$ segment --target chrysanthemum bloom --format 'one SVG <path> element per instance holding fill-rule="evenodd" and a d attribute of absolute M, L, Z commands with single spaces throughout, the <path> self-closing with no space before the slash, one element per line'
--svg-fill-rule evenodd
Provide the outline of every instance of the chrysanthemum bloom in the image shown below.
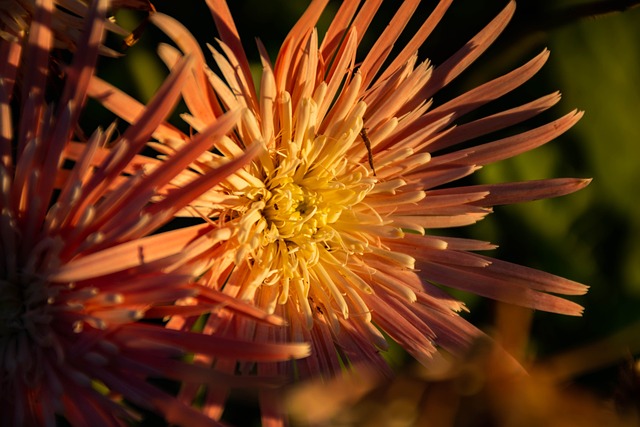
<path fill-rule="evenodd" d="M 167 160 L 161 172 L 145 175 L 131 161 L 173 107 L 188 71 L 189 60 L 181 62 L 146 108 L 141 109 L 139 119 L 118 138 L 113 138 L 114 128 L 96 131 L 87 143 L 73 144 L 72 139 L 101 42 L 107 0 L 93 1 L 82 41 L 67 72 L 67 81 L 60 99 L 51 105 L 45 102 L 49 55 L 54 40 L 51 26 L 53 0 L 36 1 L 35 17 L 25 45 L 0 39 L 0 374 L 0 411 L 3 426 L 54 426 L 59 416 L 76 426 L 122 426 L 136 416 L 136 407 L 158 412 L 171 423 L 190 426 L 218 424 L 147 381 L 153 377 L 199 384 L 230 386 L 239 382 L 180 360 L 188 352 L 246 360 L 283 360 L 308 354 L 305 345 L 256 344 L 166 329 L 159 320 L 185 309 L 172 303 L 200 292 L 198 312 L 227 308 L 265 323 L 282 324 L 281 320 L 208 289 L 200 288 L 190 279 L 192 272 L 181 265 L 225 236 L 225 229 L 196 241 L 180 232 L 148 235 L 174 215 L 174 211 L 189 201 L 183 193 L 159 197 L 154 187 L 161 187 L 199 153 L 179 153 Z M 190 142 L 206 149 L 235 125 L 239 115 L 231 111 Z M 192 183 L 207 188 L 247 162 L 255 152 L 245 154 Z M 62 159 L 73 151 L 76 162 L 69 168 Z M 24 77 L 20 89 L 13 84 L 20 67 Z M 112 143 L 113 151 L 105 156 L 103 145 Z M 154 323 L 138 321 L 158 317 Z M 131 174 L 125 181 L 124 171 Z"/>
<path fill-rule="evenodd" d="M 303 377 L 319 373 L 334 375 L 349 366 L 364 363 L 389 371 L 379 351 L 388 347 L 384 333 L 425 364 L 438 347 L 456 353 L 481 333 L 458 314 L 466 308 L 441 287 L 452 287 L 501 301 L 557 313 L 580 316 L 581 306 L 552 294 L 579 295 L 586 291 L 585 285 L 475 253 L 495 246 L 475 240 L 437 236 L 436 229 L 464 226 L 480 221 L 494 206 L 562 195 L 584 188 L 589 179 L 558 179 L 476 186 L 456 187 L 451 184 L 488 164 L 534 149 L 558 136 L 575 124 L 582 114 L 574 111 L 550 123 L 504 139 L 456 150 L 455 146 L 527 120 L 558 103 L 557 92 L 505 111 L 455 126 L 462 116 L 522 85 L 541 68 L 549 54 L 545 51 L 517 69 L 444 103 L 431 98 L 457 76 L 493 42 L 512 16 L 515 6 L 512 1 L 489 25 L 444 63 L 434 67 L 418 60 L 418 50 L 452 1 L 440 1 L 429 18 L 395 57 L 390 57 L 394 44 L 420 2 L 404 0 L 373 47 L 360 59 L 357 55 L 358 46 L 381 2 L 344 1 L 321 41 L 314 27 L 328 1 L 314 0 L 288 35 L 274 63 L 259 44 L 262 71 L 259 87 L 255 87 L 240 37 L 225 1 L 208 0 L 220 37 L 218 48 L 210 47 L 220 75 L 209 69 L 195 39 L 177 21 L 159 14 L 151 19 L 195 60 L 196 71 L 188 80 L 182 93 L 191 114 L 183 117 L 199 133 L 225 111 L 242 109 L 242 121 L 236 133 L 216 146 L 216 151 L 202 157 L 172 185 L 181 186 L 255 144 L 267 147 L 252 163 L 190 204 L 182 213 L 237 227 L 233 237 L 214 250 L 201 278 L 202 283 L 288 319 L 288 326 L 273 331 L 240 318 L 210 316 L 207 328 L 213 332 L 237 334 L 261 342 L 312 341 L 312 357 L 294 363 L 260 364 L 257 372 L 278 372 Z M 134 119 L 130 101 L 113 91 L 104 104 L 127 120 Z M 164 45 L 159 52 L 171 69 L 180 63 L 181 51 Z M 169 155 L 184 145 L 170 141 L 153 147 Z M 218 416 L 217 394 L 208 397 L 209 413 Z M 234 364 L 217 364 L 215 368 L 233 370 Z M 96 81 L 96 92 L 105 85 Z M 169 326 L 184 327 L 175 320 Z"/>
<path fill-rule="evenodd" d="M 51 25 L 54 35 L 54 46 L 60 48 L 74 49 L 77 45 L 79 40 L 83 37 L 81 33 L 84 26 L 85 19 L 89 12 L 90 0 L 55 0 Z M 0 0 L 0 38 L 15 40 L 20 39 L 26 35 L 37 10 L 37 0 Z M 148 0 L 118 0 L 110 2 L 110 8 L 114 10 L 124 8 L 150 11 L 154 8 Z M 119 26 L 112 20 L 108 20 L 105 24 L 106 29 L 114 33 L 127 36 L 128 32 Z M 114 56 L 118 54 L 105 46 L 101 46 L 101 53 Z"/>

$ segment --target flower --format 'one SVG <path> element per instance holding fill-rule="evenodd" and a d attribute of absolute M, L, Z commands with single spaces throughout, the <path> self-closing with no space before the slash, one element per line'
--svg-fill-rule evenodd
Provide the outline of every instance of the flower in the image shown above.
<path fill-rule="evenodd" d="M 541 68 L 548 56 L 546 51 L 507 74 L 448 101 L 437 103 L 431 97 L 453 80 L 491 44 L 507 24 L 516 6 L 513 2 L 451 58 L 436 67 L 418 60 L 417 51 L 452 2 L 441 0 L 419 30 L 395 57 L 390 57 L 394 44 L 419 3 L 405 0 L 361 61 L 356 57 L 359 44 L 379 6 L 379 2 L 343 1 L 322 41 L 314 28 L 327 2 L 314 0 L 284 41 L 274 64 L 262 44 L 258 44 L 262 66 L 259 87 L 255 87 L 246 54 L 227 4 L 221 0 L 207 0 L 220 37 L 219 48 L 209 46 L 220 75 L 210 70 L 196 41 L 180 23 L 160 13 L 151 18 L 194 62 L 195 71 L 186 82 L 182 93 L 190 112 L 182 117 L 199 133 L 226 110 L 243 111 L 237 132 L 220 141 L 212 152 L 200 158 L 171 185 L 180 187 L 256 144 L 267 148 L 248 165 L 196 199 L 181 213 L 236 228 L 233 236 L 203 258 L 201 283 L 288 319 L 288 327 L 267 329 L 249 319 L 210 316 L 206 327 L 215 334 L 235 334 L 258 342 L 311 341 L 313 356 L 300 361 L 258 365 L 258 373 L 283 373 L 302 378 L 319 374 L 338 375 L 347 367 L 364 364 L 389 373 L 380 351 L 388 348 L 385 334 L 426 365 L 438 347 L 460 355 L 481 332 L 459 315 L 466 307 L 441 287 L 451 287 L 501 301 L 557 313 L 580 316 L 582 307 L 557 295 L 581 295 L 588 289 L 582 284 L 476 253 L 494 248 L 490 243 L 436 235 L 436 229 L 471 225 L 489 214 L 492 206 L 560 196 L 586 187 L 588 179 L 559 179 L 456 187 L 451 184 L 487 165 L 544 145 L 573 126 L 583 114 L 574 111 L 550 123 L 510 137 L 455 150 L 455 146 L 527 120 L 559 102 L 557 92 L 499 113 L 458 125 L 461 117 L 523 84 Z M 128 121 L 136 117 L 116 92 L 104 104 Z M 183 53 L 164 44 L 158 52 L 171 69 L 176 66 Z M 181 140 L 161 141 L 152 147 L 168 155 L 186 146 Z M 219 393 L 208 396 L 209 415 L 219 416 Z M 274 414 L 273 396 L 264 395 L 266 418 Z M 192 321 L 173 320 L 169 327 L 189 327 Z M 216 369 L 234 371 L 235 364 L 216 364 Z"/>
<path fill-rule="evenodd" d="M 241 385 L 245 383 L 180 360 L 188 352 L 233 359 L 280 360 L 307 355 L 306 345 L 263 345 L 166 329 L 161 319 L 184 310 L 174 302 L 198 294 L 199 301 L 208 305 L 194 312 L 223 310 L 243 313 L 267 324 L 282 324 L 282 320 L 195 284 L 185 262 L 225 237 L 225 229 L 196 240 L 182 231 L 151 234 L 189 200 L 178 194 L 159 197 L 153 187 L 172 179 L 171 164 L 179 170 L 199 152 L 179 153 L 167 160 L 161 173 L 146 173 L 132 161 L 175 104 L 189 67 L 189 60 L 181 61 L 134 124 L 116 138 L 114 126 L 96 130 L 86 143 L 72 142 L 95 64 L 104 29 L 107 0 L 98 0 L 91 4 L 83 37 L 68 69 L 62 96 L 50 105 L 45 101 L 48 80 L 56 78 L 48 73 L 49 53 L 53 43 L 51 1 L 37 2 L 34 19 L 24 43 L 0 40 L 3 61 L 0 65 L 0 253 L 0 409 L 3 424 L 19 426 L 54 425 L 60 416 L 74 426 L 120 426 L 138 416 L 136 407 L 159 413 L 172 423 L 183 425 L 219 425 L 214 421 L 146 380 L 158 377 L 197 385 Z M 234 127 L 239 115 L 231 112 L 219 118 L 208 130 L 190 141 L 191 145 L 216 140 Z M 256 152 L 251 150 L 201 179 L 200 186 L 208 187 L 246 163 Z M 15 76 L 21 71 L 24 77 L 19 89 L 15 84 Z M 102 147 L 112 143 L 110 153 Z"/>
<path fill-rule="evenodd" d="M 69 49 L 75 48 L 82 37 L 81 31 L 90 9 L 90 2 L 86 0 L 52 0 L 50 8 L 52 16 L 50 25 L 54 33 L 54 47 L 63 47 Z M 0 0 L 0 38 L 14 41 L 22 38 L 27 34 L 39 6 L 49 2 L 39 2 L 35 0 Z M 114 10 L 124 8 L 142 10 L 150 12 L 154 10 L 152 4 L 147 0 L 119 0 L 110 2 L 110 8 Z M 118 26 L 112 18 L 105 22 L 106 29 L 114 33 L 124 36 L 130 36 L 129 32 Z M 112 56 L 119 56 L 116 52 L 102 45 L 100 53 Z"/>

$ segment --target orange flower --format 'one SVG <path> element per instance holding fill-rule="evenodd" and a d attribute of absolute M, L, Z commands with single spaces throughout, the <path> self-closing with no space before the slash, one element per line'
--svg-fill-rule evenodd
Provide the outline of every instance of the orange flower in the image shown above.
<path fill-rule="evenodd" d="M 197 151 L 179 154 L 167 160 L 161 173 L 145 175 L 132 160 L 174 106 L 188 71 L 189 61 L 181 61 L 136 122 L 117 138 L 113 128 L 95 131 L 88 143 L 74 143 L 72 138 L 94 69 L 104 27 L 107 0 L 92 1 L 84 33 L 69 69 L 61 98 L 51 105 L 44 102 L 48 71 L 49 52 L 54 41 L 51 26 L 53 0 L 36 1 L 35 17 L 25 44 L 0 39 L 0 199 L 0 411 L 3 425 L 21 426 L 55 425 L 57 414 L 75 426 L 120 426 L 136 416 L 131 404 L 162 414 L 169 422 L 186 426 L 219 424 L 146 381 L 151 376 L 197 384 L 241 385 L 240 381 L 179 361 L 189 351 L 236 360 L 286 360 L 308 354 L 306 345 L 264 345 L 165 329 L 160 320 L 182 309 L 173 302 L 200 293 L 201 311 L 224 307 L 267 324 L 282 324 L 282 320 L 193 283 L 192 272 L 184 263 L 225 237 L 224 231 L 193 240 L 182 231 L 149 235 L 189 200 L 179 195 L 163 197 L 151 206 L 151 199 L 159 196 L 154 189 L 173 178 L 170 165 L 180 170 L 198 155 Z M 239 115 L 231 111 L 190 142 L 208 148 L 201 140 L 215 141 L 234 127 Z M 252 150 L 203 177 L 200 185 L 207 189 L 249 161 L 256 150 Z M 21 88 L 14 87 L 16 73 L 23 72 Z M 69 169 L 64 161 L 72 152 L 75 163 Z M 114 147 L 109 154 L 102 147 L 109 142 Z M 121 178 L 124 172 L 132 174 L 129 180 Z M 155 322 L 136 322 L 156 318 Z"/>
<path fill-rule="evenodd" d="M 436 236 L 436 229 L 471 225 L 491 212 L 491 206 L 565 195 L 588 185 L 588 179 L 560 179 L 461 187 L 450 185 L 487 164 L 506 159 L 545 144 L 572 127 L 583 114 L 574 111 L 550 123 L 510 137 L 452 151 L 453 147 L 524 121 L 553 106 L 559 99 L 557 92 L 506 111 L 458 125 L 459 118 L 522 85 L 542 67 L 549 53 L 545 51 L 521 67 L 448 101 L 436 103 L 430 98 L 454 79 L 494 41 L 512 16 L 516 4 L 512 2 L 485 28 L 441 66 L 418 61 L 417 51 L 452 2 L 441 0 L 429 17 L 395 58 L 388 55 L 419 2 L 404 0 L 373 47 L 361 60 L 357 59 L 358 46 L 381 2 L 344 1 L 321 41 L 314 27 L 328 1 L 314 0 L 290 32 L 273 64 L 260 44 L 262 68 L 259 87 L 254 86 L 246 53 L 225 0 L 208 0 L 220 37 L 219 48 L 209 47 L 221 75 L 207 69 L 203 53 L 187 30 L 173 19 L 157 13 L 151 20 L 177 42 L 181 50 L 194 60 L 195 71 L 187 80 L 182 94 L 191 113 L 182 117 L 200 133 L 224 111 L 243 111 L 238 131 L 217 143 L 215 151 L 201 157 L 170 186 L 179 188 L 243 152 L 244 147 L 267 147 L 252 163 L 197 198 L 182 213 L 234 228 L 232 237 L 202 258 L 202 283 L 288 319 L 288 327 L 273 330 L 233 316 L 210 316 L 206 329 L 219 334 L 235 334 L 261 342 L 312 341 L 312 357 L 295 363 L 259 364 L 258 372 L 296 375 L 339 374 L 346 367 L 363 363 L 389 372 L 380 352 L 388 347 L 384 332 L 424 364 L 428 363 L 437 346 L 458 354 L 481 333 L 458 314 L 465 305 L 449 295 L 440 285 L 523 306 L 570 315 L 581 315 L 581 306 L 551 294 L 578 295 L 587 291 L 585 285 L 475 253 L 495 247 L 481 241 Z M 104 104 L 127 120 L 134 119 L 126 99 L 114 91 Z M 181 139 L 163 139 L 152 147 L 168 155 L 187 146 Z M 180 63 L 181 52 L 164 44 L 159 53 L 171 69 Z M 219 393 L 207 399 L 209 414 L 219 416 Z M 189 327 L 193 322 L 173 319 L 170 327 Z M 216 369 L 234 371 L 235 364 L 216 363 Z"/>

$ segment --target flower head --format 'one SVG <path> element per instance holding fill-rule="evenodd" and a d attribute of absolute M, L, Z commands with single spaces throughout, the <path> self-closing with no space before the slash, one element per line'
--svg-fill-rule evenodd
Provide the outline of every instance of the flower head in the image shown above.
<path fill-rule="evenodd" d="M 250 360 L 279 360 L 306 355 L 305 345 L 257 345 L 165 329 L 160 319 L 181 309 L 173 303 L 202 291 L 198 300 L 208 305 L 199 312 L 225 308 L 246 314 L 268 324 L 282 321 L 215 292 L 196 286 L 185 262 L 224 237 L 224 232 L 206 235 L 203 239 L 184 238 L 184 232 L 149 234 L 164 223 L 187 201 L 179 196 L 159 197 L 154 190 L 172 178 L 168 169 L 147 175 L 135 165 L 135 157 L 175 104 L 190 61 L 179 64 L 147 107 L 141 110 L 139 120 L 118 137 L 114 137 L 114 128 L 96 130 L 86 143 L 72 141 L 102 39 L 107 0 L 92 1 L 84 33 L 67 74 L 67 79 L 61 98 L 52 104 L 46 104 L 49 53 L 54 40 L 51 25 L 52 1 L 38 1 L 26 44 L 0 39 L 3 60 L 0 69 L 0 253 L 0 412 L 6 425 L 55 425 L 59 415 L 73 425 L 121 425 L 135 417 L 134 405 L 162 414 L 168 421 L 182 425 L 214 425 L 218 424 L 146 380 L 154 376 L 196 384 L 235 384 L 233 380 L 179 360 L 187 352 Z M 202 185 L 211 186 L 249 160 L 254 153 L 249 152 L 202 179 Z M 233 128 L 238 116 L 232 113 L 222 117 L 202 135 L 215 140 Z M 166 163 L 178 168 L 192 161 L 184 152 Z M 25 76 L 20 89 L 13 85 L 19 69 Z M 103 148 L 108 143 L 113 144 L 110 154 Z M 71 168 L 64 159 L 75 159 Z M 158 319 L 142 324 L 139 319 Z"/>
<path fill-rule="evenodd" d="M 151 20 L 174 39 L 182 51 L 194 59 L 195 70 L 184 86 L 183 95 L 191 113 L 183 117 L 198 133 L 227 109 L 243 111 L 237 132 L 216 145 L 215 151 L 201 157 L 172 185 L 180 187 L 255 144 L 266 147 L 250 164 L 193 201 L 183 213 L 234 227 L 232 237 L 210 253 L 201 278 L 202 283 L 286 318 L 289 326 L 274 330 L 237 319 L 209 317 L 209 329 L 218 333 L 229 331 L 257 341 L 312 341 L 312 357 L 292 364 L 259 365 L 258 372 L 287 372 L 293 375 L 338 374 L 346 366 L 364 363 L 388 370 L 379 350 L 387 348 L 385 333 L 425 364 L 438 346 L 454 353 L 463 350 L 480 332 L 457 314 L 466 307 L 442 289 L 442 285 L 514 304 L 563 314 L 580 315 L 582 307 L 552 294 L 575 295 L 586 292 L 585 285 L 475 253 L 495 247 L 481 241 L 437 236 L 436 229 L 473 224 L 491 212 L 491 206 L 563 195 L 584 187 L 590 180 L 564 179 L 458 187 L 451 184 L 484 166 L 535 148 L 566 132 L 582 115 L 575 111 L 545 125 L 506 138 L 457 150 L 455 146 L 524 121 L 556 104 L 560 95 L 552 94 L 499 113 L 455 126 L 462 116 L 522 85 L 541 68 L 549 54 L 545 51 L 521 67 L 446 102 L 435 103 L 431 97 L 455 78 L 491 44 L 508 22 L 516 6 L 511 2 L 491 23 L 448 60 L 437 66 L 418 61 L 418 50 L 452 1 L 440 1 L 430 16 L 396 57 L 390 57 L 395 42 L 420 2 L 404 0 L 373 47 L 360 61 L 357 48 L 380 2 L 344 1 L 321 41 L 314 27 L 327 2 L 314 0 L 284 41 L 274 64 L 259 44 L 262 67 L 259 88 L 254 86 L 249 64 L 229 9 L 223 0 L 208 0 L 220 37 L 219 48 L 210 47 L 219 75 L 208 69 L 197 43 L 183 26 L 160 13 Z M 182 53 L 164 44 L 159 52 L 169 66 L 174 68 Z M 185 146 L 181 141 L 163 141 L 153 147 L 169 155 Z M 127 119 L 115 96 L 107 105 Z"/>

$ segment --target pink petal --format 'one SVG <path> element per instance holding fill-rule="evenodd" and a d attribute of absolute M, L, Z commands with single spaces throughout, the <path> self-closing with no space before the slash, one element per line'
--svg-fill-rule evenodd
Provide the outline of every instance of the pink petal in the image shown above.
<path fill-rule="evenodd" d="M 436 197 L 440 194 L 444 195 L 461 194 L 468 194 L 467 191 L 476 192 L 486 192 L 484 198 L 468 202 L 480 206 L 492 206 L 518 203 L 557 197 L 569 194 L 578 191 L 590 184 L 591 179 L 568 178 L 558 178 L 554 179 L 549 179 L 520 182 L 512 182 L 497 184 L 490 184 L 439 190 L 432 190 L 428 193 Z"/>
<path fill-rule="evenodd" d="M 424 273 L 426 279 L 447 286 L 466 291 L 493 299 L 509 303 L 556 313 L 577 316 L 581 315 L 583 308 L 577 304 L 567 300 L 531 289 L 525 283 L 521 284 L 504 277 L 495 277 L 489 273 L 488 267 L 479 269 L 468 270 L 463 268 L 450 267 L 432 262 L 422 262 L 419 267 Z"/>
<path fill-rule="evenodd" d="M 18 154 L 22 152 L 25 143 L 36 135 L 41 125 L 40 120 L 44 106 L 44 97 L 46 86 L 46 80 L 48 72 L 49 53 L 53 42 L 53 36 L 51 26 L 51 19 L 54 7 L 53 0 L 37 0 L 37 8 L 30 27 L 26 49 L 24 53 L 26 63 L 22 97 L 22 107 L 18 140 Z"/>
<path fill-rule="evenodd" d="M 102 105 L 129 123 L 133 123 L 143 112 L 146 107 L 133 98 L 106 82 L 93 75 L 88 88 L 88 95 L 99 100 Z M 166 123 L 160 123 L 153 132 L 154 137 L 162 141 L 170 138 L 179 139 L 186 139 L 187 137 L 172 126 Z"/>
<path fill-rule="evenodd" d="M 394 59 L 392 63 L 387 67 L 383 71 L 378 80 L 382 80 L 386 78 L 395 70 L 403 65 L 408 60 L 410 56 L 417 52 L 429 35 L 440 21 L 451 4 L 454 0 L 440 0 L 436 7 L 399 54 Z"/>
<path fill-rule="evenodd" d="M 430 98 L 439 90 L 444 87 L 462 72 L 482 54 L 493 42 L 503 30 L 511 19 L 515 10 L 515 1 L 510 1 L 506 7 L 481 31 L 456 53 L 434 70 L 432 77 L 430 81 L 421 92 L 416 95 L 414 99 L 416 104 Z"/>
<path fill-rule="evenodd" d="M 534 129 L 516 135 L 492 142 L 483 144 L 463 150 L 459 150 L 453 153 L 435 157 L 430 161 L 430 166 L 438 166 L 449 162 L 456 158 L 455 162 L 470 165 L 483 165 L 506 159 L 538 147 L 552 140 L 566 131 L 570 128 L 582 117 L 583 113 L 575 110 L 554 121 Z M 464 160 L 459 159 L 464 154 Z"/>
<path fill-rule="evenodd" d="M 249 62 L 246 56 L 240 37 L 229 9 L 226 0 L 206 0 L 214 20 L 217 29 L 223 43 L 227 45 L 237 58 L 240 66 L 240 71 L 243 75 L 246 82 L 253 82 Z M 251 98 L 257 101 L 257 96 L 252 84 L 248 86 L 251 93 Z"/>
<path fill-rule="evenodd" d="M 390 20 L 382 34 L 377 39 L 360 67 L 360 71 L 363 75 L 363 86 L 368 87 L 375 77 L 383 63 L 391 52 L 393 46 L 415 11 L 420 2 L 419 0 L 408 0 L 403 1 L 396 13 Z"/>
<path fill-rule="evenodd" d="M 280 361 L 292 358 L 303 358 L 309 356 L 310 349 L 308 344 L 281 344 L 253 343 L 249 345 L 244 341 L 221 337 L 210 336 L 197 333 L 158 328 L 153 326 L 140 323 L 130 324 L 119 332 L 119 337 L 125 342 L 131 344 L 142 339 L 175 346 L 186 351 L 205 354 L 217 357 L 253 361 Z"/>
<path fill-rule="evenodd" d="M 204 72 L 206 60 L 197 42 L 184 26 L 172 17 L 160 13 L 156 13 L 151 16 L 151 21 L 173 39 L 183 52 L 187 55 L 194 58 L 194 62 L 191 75 L 186 79 L 183 91 L 184 100 L 192 114 L 206 122 L 212 122 L 216 116 L 222 114 L 222 110 L 216 99 L 215 95 L 212 91 Z M 171 70 L 179 61 L 179 57 L 175 55 L 176 51 L 169 46 L 161 45 L 158 52 Z"/>
<path fill-rule="evenodd" d="M 428 151 L 434 152 L 472 139 L 520 123 L 546 110 L 556 104 L 560 99 L 559 91 L 551 94 L 531 102 L 515 108 L 507 110 L 470 122 L 459 125 L 444 134 L 439 135 L 435 138 L 428 142 L 427 147 Z"/>
<path fill-rule="evenodd" d="M 83 257 L 65 264 L 59 270 L 52 272 L 48 276 L 49 280 L 56 282 L 73 282 L 104 275 L 167 258 L 178 253 L 192 241 L 208 230 L 209 224 L 184 228 L 124 243 Z"/>

